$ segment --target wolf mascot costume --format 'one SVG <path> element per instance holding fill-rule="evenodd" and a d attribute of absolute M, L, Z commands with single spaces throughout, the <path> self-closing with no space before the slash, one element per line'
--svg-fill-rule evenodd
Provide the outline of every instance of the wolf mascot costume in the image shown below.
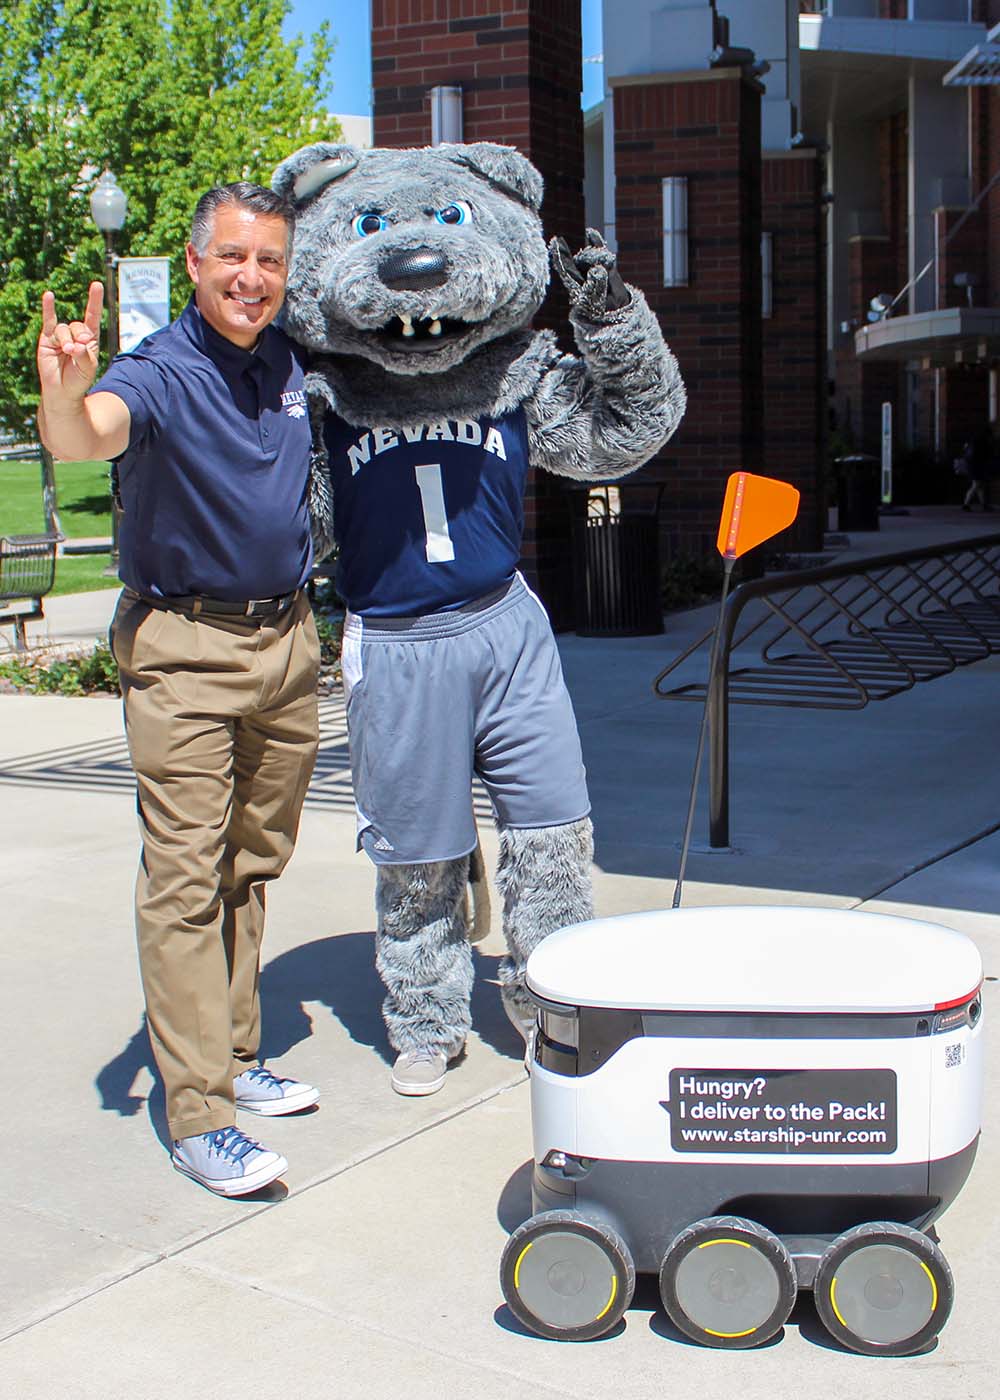
<path fill-rule="evenodd" d="M 642 294 L 620 280 L 613 256 L 595 232 L 574 260 L 561 240 L 551 244 L 552 262 L 567 288 L 579 357 L 561 353 L 551 332 L 530 329 L 548 282 L 549 259 L 540 221 L 542 177 L 515 149 L 486 143 L 403 150 L 364 150 L 322 142 L 297 151 L 278 168 L 272 184 L 296 206 L 294 249 L 286 298 L 285 329 L 315 357 L 307 382 L 316 443 L 312 513 L 339 549 L 338 588 L 347 606 L 343 661 L 360 842 L 377 865 L 377 967 L 387 989 L 383 1012 L 396 1058 L 392 1085 L 408 1095 L 434 1092 L 467 1038 L 473 971 L 464 897 L 477 844 L 469 788 L 474 772 L 490 791 L 499 831 L 498 881 L 508 953 L 499 968 L 504 1007 L 527 1040 L 533 1020 L 522 984 L 527 955 L 552 930 L 591 917 L 592 826 L 576 727 L 547 617 L 518 574 L 527 468 L 533 466 L 582 481 L 605 481 L 633 471 L 661 447 L 681 418 L 685 396 L 676 363 Z"/>

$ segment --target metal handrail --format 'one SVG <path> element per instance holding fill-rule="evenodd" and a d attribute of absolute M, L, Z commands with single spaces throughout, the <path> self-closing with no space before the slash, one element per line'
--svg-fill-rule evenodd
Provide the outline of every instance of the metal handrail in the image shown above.
<path fill-rule="evenodd" d="M 740 584 L 727 599 L 721 629 L 716 675 L 665 689 L 662 682 L 713 639 L 714 625 L 655 676 L 652 689 L 660 698 L 707 702 L 709 730 L 709 844 L 714 848 L 729 847 L 729 703 L 822 709 L 859 709 L 1000 651 L 1000 533 L 955 542 L 772 575 Z M 752 639 L 761 648 L 758 664 L 733 666 L 733 656 Z"/>

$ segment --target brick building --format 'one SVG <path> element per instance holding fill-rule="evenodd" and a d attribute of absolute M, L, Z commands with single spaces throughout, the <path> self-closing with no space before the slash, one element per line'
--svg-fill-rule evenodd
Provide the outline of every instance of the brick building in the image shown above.
<path fill-rule="evenodd" d="M 433 140 L 433 90 L 444 87 L 460 88 L 462 141 L 488 140 L 516 146 L 537 165 L 545 180 L 545 195 L 542 215 L 546 228 L 560 233 L 578 248 L 583 236 L 583 141 L 581 105 L 581 21 L 579 0 L 372 0 L 372 59 L 375 145 L 420 146 Z M 572 497 L 562 482 L 540 472 L 533 481 L 526 504 L 525 566 L 546 599 L 557 627 L 574 625 L 571 543 Z M 558 288 L 552 289 L 537 323 L 565 328 L 567 308 Z"/>
<path fill-rule="evenodd" d="M 1000 66 L 987 30 L 1000 19 L 999 0 L 831 0 L 824 13 L 800 15 L 803 131 L 826 144 L 829 221 L 827 339 L 831 384 L 830 414 L 837 442 L 878 453 L 882 405 L 891 404 L 896 497 L 904 499 L 944 499 L 954 488 L 949 464 L 966 440 L 997 420 L 997 370 L 1000 358 L 1000 189 L 990 183 L 1000 170 Z"/>
<path fill-rule="evenodd" d="M 763 83 L 768 67 L 711 0 L 627 0 L 605 8 L 604 55 L 606 103 L 587 123 L 591 159 L 603 167 L 586 211 L 616 249 L 625 276 L 644 287 L 682 366 L 689 393 L 689 411 L 675 438 L 642 474 L 663 486 L 661 535 L 668 554 L 705 555 L 713 546 L 725 477 L 738 468 L 765 472 L 795 482 L 804 498 L 794 542 L 812 547 L 821 538 L 821 429 L 824 382 L 820 320 L 823 292 L 821 177 L 816 149 L 792 147 L 794 104 L 785 96 L 792 43 L 785 0 L 757 0 L 753 17 L 759 49 L 782 55 L 780 82 Z"/>
<path fill-rule="evenodd" d="M 680 361 L 689 391 L 689 411 L 673 440 L 622 490 L 626 505 L 650 486 L 660 489 L 660 535 L 667 554 L 705 554 L 712 548 L 724 480 L 736 468 L 760 470 L 796 483 L 804 500 L 790 546 L 816 548 L 826 525 L 828 456 L 842 450 L 879 453 L 883 403 L 892 404 L 897 496 L 951 488 L 945 464 L 971 432 L 997 416 L 1000 322 L 1000 180 L 991 187 L 1000 146 L 1000 91 L 990 26 L 1000 20 L 1000 0 L 723 0 L 614 0 L 604 6 L 604 102 L 580 114 L 580 0 L 372 0 L 375 142 L 382 145 L 424 144 L 432 139 L 433 89 L 460 88 L 463 139 L 509 141 L 535 161 L 546 179 L 545 226 L 578 246 L 585 222 L 603 229 L 626 277 L 644 288 Z M 528 507 L 525 561 L 562 626 L 573 625 L 570 512 L 580 502 L 562 483 L 540 476 Z M 554 293 L 543 312 L 549 324 L 565 328 L 565 306 Z"/>

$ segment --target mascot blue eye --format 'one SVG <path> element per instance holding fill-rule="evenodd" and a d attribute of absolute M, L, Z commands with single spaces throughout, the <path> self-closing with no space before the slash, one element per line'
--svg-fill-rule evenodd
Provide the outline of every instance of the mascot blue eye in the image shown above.
<path fill-rule="evenodd" d="M 365 212 L 357 216 L 354 220 L 352 226 L 355 233 L 362 238 L 381 231 L 387 227 L 387 221 L 384 216 L 374 212 Z"/>
<path fill-rule="evenodd" d="M 435 217 L 438 222 L 445 225 L 458 226 L 472 220 L 472 214 L 470 206 L 463 201 L 456 201 L 435 212 Z"/>

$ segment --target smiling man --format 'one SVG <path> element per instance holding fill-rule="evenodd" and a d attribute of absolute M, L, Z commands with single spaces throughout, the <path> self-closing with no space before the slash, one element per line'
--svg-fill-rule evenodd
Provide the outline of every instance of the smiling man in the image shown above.
<path fill-rule="evenodd" d="M 244 1195 L 270 1184 L 288 1168 L 285 1160 L 236 1128 L 236 1110 L 278 1116 L 314 1105 L 318 1091 L 261 1066 L 258 983 L 266 882 L 278 876 L 291 854 L 318 743 L 316 687 L 320 648 L 304 588 L 312 563 L 308 501 L 310 442 L 301 351 L 272 324 L 284 300 L 292 227 L 291 209 L 273 192 L 244 182 L 213 188 L 198 201 L 186 254 L 194 295 L 179 319 L 115 361 L 95 386 L 103 289 L 93 282 L 83 321 L 59 322 L 52 293 L 44 293 L 38 355 L 41 438 L 60 459 L 113 459 L 121 505 L 120 572 L 124 587 L 110 632 L 122 683 L 126 730 L 137 780 L 142 850 L 136 892 L 137 933 L 150 1039 L 164 1082 L 174 1167 L 222 1196 Z"/>

